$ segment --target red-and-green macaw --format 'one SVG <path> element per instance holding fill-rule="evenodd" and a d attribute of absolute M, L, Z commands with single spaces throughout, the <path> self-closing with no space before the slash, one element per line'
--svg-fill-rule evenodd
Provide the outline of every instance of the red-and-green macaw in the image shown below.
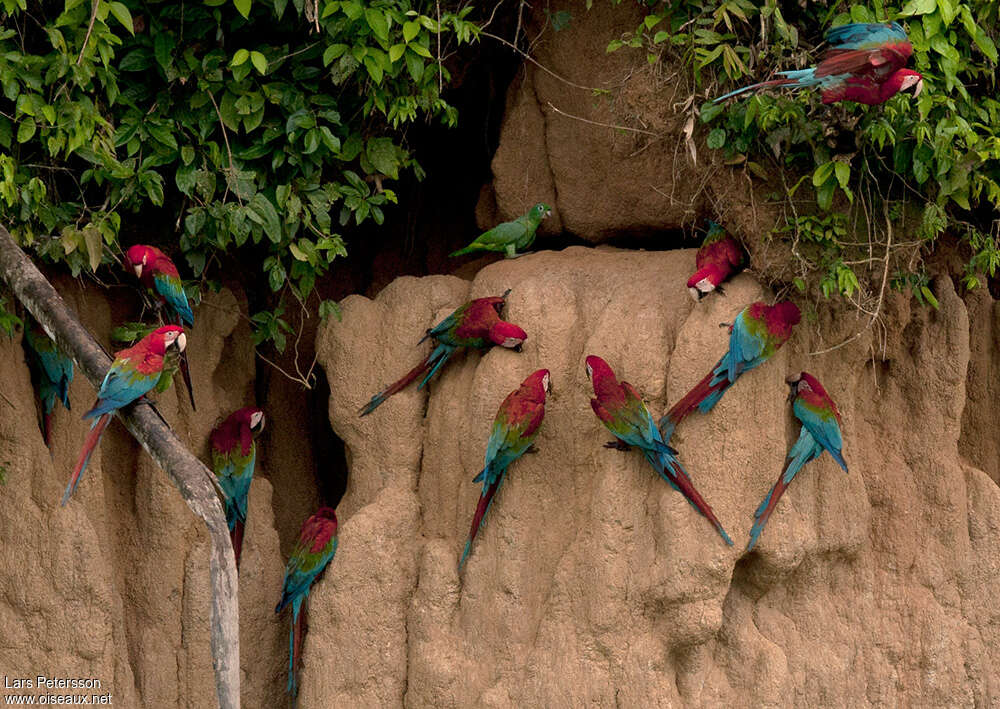
<path fill-rule="evenodd" d="M 506 258 L 514 258 L 522 254 L 516 252 L 529 248 L 534 241 L 537 229 L 543 219 L 551 214 L 551 208 L 543 203 L 537 203 L 525 214 L 512 221 L 502 223 L 483 233 L 467 246 L 450 254 L 450 258 L 479 251 L 488 251 L 503 252 Z"/>
<path fill-rule="evenodd" d="M 68 411 L 70 407 L 68 387 L 73 378 L 74 368 L 73 360 L 62 353 L 37 321 L 29 317 L 26 322 L 25 341 L 31 354 L 27 361 L 33 373 L 42 409 L 42 426 L 43 438 L 46 446 L 51 446 L 52 414 L 57 399 L 61 401 Z"/>
<path fill-rule="evenodd" d="M 245 523 L 247 515 L 248 497 L 255 466 L 255 437 L 264 427 L 264 412 L 257 407 L 245 407 L 234 412 L 210 433 L 213 469 L 226 498 L 224 504 L 238 571 L 240 562 Z"/>
<path fill-rule="evenodd" d="M 61 502 L 64 506 L 73 493 L 105 429 L 116 411 L 140 398 L 153 389 L 160 380 L 168 350 L 183 352 L 186 342 L 183 328 L 176 325 L 168 325 L 156 329 L 133 346 L 115 353 L 115 358 L 100 387 L 97 400 L 92 409 L 82 415 L 84 419 L 95 419 L 87 436 Z"/>
<path fill-rule="evenodd" d="M 445 364 L 454 353 L 461 348 L 486 349 L 495 345 L 519 351 L 527 336 L 521 328 L 500 319 L 499 314 L 503 308 L 508 291 L 501 296 L 475 299 L 461 306 L 425 334 L 418 344 L 429 338 L 433 339 L 436 345 L 430 354 L 419 364 L 399 380 L 374 396 L 358 413 L 362 417 L 371 413 L 390 396 L 397 393 L 426 372 L 418 387 L 422 388 Z"/>
<path fill-rule="evenodd" d="M 137 244 L 130 247 L 126 253 L 126 257 L 140 281 L 146 288 L 157 296 L 158 302 L 164 304 L 169 312 L 168 322 L 193 327 L 193 315 L 178 270 L 172 260 L 158 248 L 147 245 Z M 180 369 L 189 394 L 192 409 L 196 409 L 187 357 L 182 355 L 180 362 Z"/>
<path fill-rule="evenodd" d="M 785 490 L 803 466 L 819 457 L 825 449 L 847 473 L 848 467 L 842 455 L 843 445 L 840 414 L 833 400 L 815 377 L 804 371 L 785 380 L 790 386 L 789 400 L 793 402 L 794 415 L 802 422 L 799 438 L 789 452 L 784 470 L 755 512 L 755 521 L 751 529 L 747 552 L 754 547 L 778 501 Z"/>
<path fill-rule="evenodd" d="M 914 87 L 914 97 L 922 90 L 922 74 L 905 68 L 913 50 L 905 29 L 897 22 L 885 23 L 853 23 L 829 29 L 825 37 L 830 46 L 817 66 L 808 69 L 779 71 L 780 78 L 758 83 L 733 91 L 715 99 L 714 103 L 748 92 L 773 87 L 787 87 L 791 88 L 818 87 L 824 104 L 847 100 L 870 105 L 882 104 L 898 92 Z"/>
<path fill-rule="evenodd" d="M 527 377 L 518 388 L 506 397 L 498 410 L 487 446 L 483 469 L 472 481 L 482 483 L 483 487 L 471 525 L 469 534 L 459 561 L 459 570 L 463 566 L 478 531 L 482 525 L 486 514 L 510 464 L 522 456 L 532 446 L 538 435 L 540 426 L 544 418 L 546 394 L 550 389 L 550 375 L 548 369 L 539 369 Z"/>
<path fill-rule="evenodd" d="M 725 295 L 721 284 L 743 269 L 746 264 L 746 255 L 743 248 L 738 241 L 728 234 L 725 229 L 713 221 L 708 220 L 709 227 L 705 238 L 696 255 L 696 271 L 686 283 L 692 298 L 697 302 L 713 290 Z"/>
<path fill-rule="evenodd" d="M 734 544 L 708 504 L 696 489 L 677 458 L 677 452 L 663 441 L 651 415 L 638 392 L 626 381 L 619 382 L 608 364 L 600 357 L 591 355 L 586 358 L 586 372 L 592 381 L 595 397 L 590 401 L 594 412 L 616 439 L 604 446 L 628 451 L 632 446 L 638 447 L 657 473 L 685 497 L 696 510 L 712 523 L 728 546 Z"/>
<path fill-rule="evenodd" d="M 713 370 L 667 412 L 658 423 L 664 441 L 669 441 L 677 424 L 696 409 L 705 414 L 712 409 L 726 391 L 742 374 L 764 363 L 789 339 L 793 327 L 800 321 L 800 311 L 796 305 L 788 301 L 780 302 L 772 307 L 759 300 L 742 310 L 729 327 L 730 343 L 728 352 L 721 358 Z"/>
<path fill-rule="evenodd" d="M 334 509 L 323 506 L 302 525 L 299 538 L 286 565 L 282 597 L 275 609 L 275 614 L 279 613 L 291 602 L 293 610 L 293 616 L 290 637 L 289 675 L 286 689 L 294 698 L 297 693 L 297 683 L 295 675 L 301 650 L 305 612 L 302 606 L 315 580 L 333 558 L 337 549 L 337 519 Z"/>

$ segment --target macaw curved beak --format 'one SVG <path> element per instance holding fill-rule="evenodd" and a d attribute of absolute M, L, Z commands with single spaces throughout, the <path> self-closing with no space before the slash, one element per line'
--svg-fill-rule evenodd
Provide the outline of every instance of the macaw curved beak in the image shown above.
<path fill-rule="evenodd" d="M 915 85 L 913 95 L 915 97 L 919 96 L 921 92 L 923 87 L 923 82 L 920 78 Z"/>
<path fill-rule="evenodd" d="M 551 209 L 547 209 L 545 213 L 545 217 L 549 217 L 552 215 L 552 211 Z"/>
<path fill-rule="evenodd" d="M 137 277 L 141 278 L 143 265 L 140 263 L 132 265 Z"/>
<path fill-rule="evenodd" d="M 184 351 L 186 347 L 186 336 L 184 333 L 180 333 L 175 341 L 180 352 Z"/>

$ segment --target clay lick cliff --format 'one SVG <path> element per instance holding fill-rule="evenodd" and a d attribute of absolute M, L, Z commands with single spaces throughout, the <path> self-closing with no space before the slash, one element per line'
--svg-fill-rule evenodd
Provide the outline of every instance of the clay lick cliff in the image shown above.
<path fill-rule="evenodd" d="M 963 416 L 969 370 L 990 365 L 983 359 L 970 366 L 973 343 L 996 324 L 993 302 L 962 303 L 948 278 L 939 280 L 940 311 L 912 307 L 901 294 L 889 297 L 886 354 L 873 363 L 867 336 L 827 355 L 809 356 L 821 343 L 844 339 L 857 323 L 814 310 L 770 362 L 740 379 L 709 415 L 689 418 L 673 439 L 694 481 L 738 543 L 732 549 L 638 456 L 602 448 L 607 434 L 590 409 L 584 355 L 601 352 L 643 394 L 657 415 L 702 377 L 728 346 L 719 322 L 730 322 L 746 302 L 771 297 L 750 275 L 740 275 L 722 295 L 694 304 L 683 286 L 693 266 L 693 251 L 648 253 L 573 248 L 492 264 L 469 283 L 451 277 L 399 278 L 373 300 L 353 295 L 344 302 L 344 319 L 321 332 L 318 350 L 331 387 L 330 420 L 348 447 L 351 481 L 338 509 L 343 522 L 339 555 L 313 594 L 301 695 L 305 706 L 844 706 L 894 705 L 990 706 L 997 694 L 1000 491 L 994 479 L 965 455 Z M 424 356 L 413 346 L 426 329 L 467 299 L 509 289 L 508 317 L 529 333 L 522 354 L 497 348 L 456 361 L 427 393 L 408 389 L 362 420 L 356 410 L 376 389 Z M 470 481 L 479 470 L 496 406 L 528 373 L 543 366 L 551 370 L 552 386 L 536 453 L 512 465 L 461 577 L 456 564 L 480 487 Z M 786 405 L 785 375 L 806 368 L 827 384 L 843 415 L 848 476 L 827 455 L 807 466 L 786 493 L 753 554 L 742 553 L 754 510 L 776 477 L 799 430 Z M 992 315 L 971 323 L 969 311 Z"/>
<path fill-rule="evenodd" d="M 514 217 L 539 200 L 553 207 L 530 256 L 494 263 L 491 256 L 447 265 L 463 276 L 398 277 L 372 298 L 352 294 L 316 335 L 316 349 L 329 387 L 328 420 L 345 447 L 349 470 L 336 557 L 311 592 L 298 707 L 996 706 L 1000 700 L 1000 409 L 1000 308 L 985 289 L 960 296 L 947 274 L 934 279 L 938 311 L 890 291 L 877 326 L 850 308 L 803 298 L 803 320 L 773 360 L 742 377 L 708 416 L 692 415 L 672 439 L 693 479 L 737 544 L 730 548 L 637 454 L 605 449 L 608 433 L 592 413 L 584 356 L 598 353 L 639 390 L 657 417 L 706 373 L 727 347 L 726 323 L 754 299 L 772 302 L 776 295 L 750 271 L 696 305 L 686 292 L 695 251 L 630 251 L 603 246 L 550 251 L 552 234 L 565 233 L 593 244 L 628 235 L 651 248 L 674 247 L 680 231 L 710 216 L 755 245 L 776 220 L 738 171 L 689 160 L 684 116 L 663 108 L 676 99 L 642 78 L 633 55 L 605 53 L 606 41 L 641 22 L 640 9 L 599 3 L 532 49 L 538 62 L 581 86 L 615 86 L 635 76 L 607 103 L 526 63 L 510 88 L 491 181 L 476 210 L 483 228 Z M 0 489 L 1 665 L 9 676 L 42 673 L 100 677 L 113 684 L 117 706 L 215 707 L 208 629 L 206 535 L 165 477 L 116 423 L 109 428 L 71 505 L 57 503 L 88 425 L 78 418 L 95 393 L 81 377 L 72 383 L 73 412 L 57 408 L 52 457 L 42 443 L 21 343 L 0 337 L 0 457 L 9 481 Z M 269 418 L 253 483 L 240 575 L 241 671 L 243 707 L 284 707 L 289 618 L 274 618 L 285 559 L 300 523 L 319 506 L 313 476 L 330 476 L 331 460 L 313 461 L 301 392 L 274 376 L 264 407 Z M 199 410 L 192 413 L 176 385 L 159 399 L 158 408 L 193 451 L 207 456 L 207 434 L 221 417 L 254 400 L 256 368 L 244 294 L 227 290 L 206 298 L 188 344 Z M 523 349 L 459 354 L 424 390 L 410 386 L 363 419 L 356 414 L 370 396 L 427 356 L 424 332 L 470 298 L 500 294 L 511 288 L 504 316 L 529 333 Z M 528 374 L 545 366 L 553 383 L 536 449 L 511 466 L 461 575 L 456 567 L 481 487 L 475 482 L 497 406 Z M 786 402 L 785 377 L 805 369 L 820 378 L 841 409 L 847 475 L 826 455 L 806 466 L 783 497 L 753 553 L 743 551 L 756 506 L 773 483 L 800 428 Z M 93 333 L 107 333 L 127 315 L 115 301 L 67 281 L 56 285 Z M 754 265 L 779 279 L 788 255 L 766 244 L 754 252 Z M 619 124 L 624 115 L 668 138 L 655 142 L 596 124 Z M 435 250 L 447 254 L 474 234 L 445 234 Z"/>

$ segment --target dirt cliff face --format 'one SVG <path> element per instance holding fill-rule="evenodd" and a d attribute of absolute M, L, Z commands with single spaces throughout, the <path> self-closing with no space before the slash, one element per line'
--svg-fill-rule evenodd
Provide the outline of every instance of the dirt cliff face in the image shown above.
<path fill-rule="evenodd" d="M 792 340 L 769 363 L 743 377 L 710 414 L 683 422 L 673 440 L 697 485 L 738 543 L 728 549 L 706 522 L 637 455 L 602 448 L 608 435 L 590 409 L 584 355 L 600 354 L 661 413 L 707 372 L 727 347 L 726 332 L 718 328 L 752 300 L 772 297 L 745 274 L 720 295 L 694 306 L 684 288 L 694 252 L 638 253 L 575 247 L 560 253 L 545 252 L 485 267 L 471 285 L 453 278 L 398 279 L 374 300 L 353 296 L 344 301 L 344 320 L 322 329 L 317 347 L 331 387 L 330 420 L 349 448 L 351 475 L 340 509 L 340 552 L 313 594 L 303 676 L 302 706 L 612 706 L 862 706 L 885 705 L 990 706 L 1000 700 L 995 667 L 1000 657 L 1000 490 L 986 472 L 960 453 L 968 376 L 988 363 L 969 364 L 981 330 L 947 279 L 937 282 L 941 310 L 914 308 L 902 297 L 889 297 L 885 351 L 872 360 L 870 331 L 830 354 L 810 355 L 863 329 L 864 321 L 809 307 Z M 355 412 L 368 398 L 427 354 L 417 343 L 424 331 L 468 298 L 498 293 L 512 287 L 506 315 L 530 334 L 522 353 L 498 349 L 459 356 L 427 390 L 406 389 L 363 420 Z M 456 563 L 480 489 L 475 483 L 496 407 L 529 371 L 549 367 L 553 386 L 536 453 L 512 465 L 461 576 Z M 799 429 L 785 401 L 785 375 L 805 369 L 821 379 L 844 416 L 846 476 L 827 455 L 805 467 L 781 501 L 753 554 L 743 553 L 754 510 L 776 478 Z"/>
<path fill-rule="evenodd" d="M 45 449 L 37 423 L 33 391 L 20 342 L 0 336 L 0 377 L 4 395 L 0 400 L 0 463 L 7 469 L 7 484 L 0 487 L 0 612 L 6 641 L 0 645 L 0 665 L 7 677 L 66 677 L 97 678 L 117 706 L 216 707 L 209 637 L 208 538 L 201 523 L 190 512 L 171 483 L 118 423 L 111 423 L 73 498 L 64 509 L 58 503 L 89 426 L 80 418 L 94 400 L 96 392 L 81 374 L 76 375 L 71 390 L 72 412 L 56 407 L 52 452 Z M 181 384 L 159 396 L 156 405 L 183 441 L 207 460 L 208 433 L 223 416 L 253 400 L 254 363 L 249 332 L 236 297 L 227 290 L 206 298 L 188 340 L 198 411 L 191 411 Z M 275 706 L 282 699 L 283 657 L 287 657 L 287 628 L 272 617 L 283 570 L 266 471 L 260 464 L 252 486 L 241 577 L 242 690 L 246 706 Z M 99 340 L 116 324 L 135 316 L 95 290 L 84 290 L 68 278 L 58 284 L 65 298 Z"/>

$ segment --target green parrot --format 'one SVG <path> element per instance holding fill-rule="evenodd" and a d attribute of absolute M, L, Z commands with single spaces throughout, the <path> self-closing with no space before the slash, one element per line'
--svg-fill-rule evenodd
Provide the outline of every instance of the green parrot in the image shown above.
<path fill-rule="evenodd" d="M 502 223 L 483 233 L 465 248 L 453 252 L 449 256 L 454 257 L 478 251 L 489 251 L 504 252 L 506 258 L 515 258 L 520 255 L 515 251 L 526 249 L 533 243 L 538 226 L 544 218 L 551 215 L 551 207 L 543 203 L 537 203 L 525 214 L 512 221 Z"/>

